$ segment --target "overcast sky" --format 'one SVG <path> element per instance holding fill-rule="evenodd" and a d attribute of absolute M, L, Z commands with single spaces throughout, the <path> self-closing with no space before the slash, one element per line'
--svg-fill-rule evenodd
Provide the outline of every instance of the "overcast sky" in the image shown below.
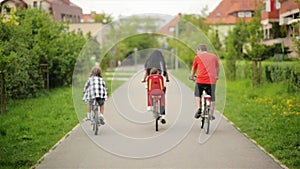
<path fill-rule="evenodd" d="M 128 16 L 136 14 L 153 13 L 161 14 L 176 15 L 180 12 L 184 14 L 192 14 L 190 13 L 200 14 L 201 10 L 207 5 L 210 13 L 222 0 L 72 0 L 70 1 L 79 6 L 83 9 L 83 14 L 88 14 L 92 11 L 97 11 L 95 12 L 99 13 L 105 12 L 103 13 L 111 14 L 115 19 L 119 16 Z"/>

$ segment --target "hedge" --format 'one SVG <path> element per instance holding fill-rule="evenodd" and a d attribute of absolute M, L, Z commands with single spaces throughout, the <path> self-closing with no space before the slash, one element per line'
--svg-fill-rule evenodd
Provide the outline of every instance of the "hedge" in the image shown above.
<path fill-rule="evenodd" d="M 269 63 L 264 66 L 265 68 L 265 73 L 266 79 L 268 82 L 275 83 L 279 83 L 283 82 L 287 84 L 287 91 L 290 92 L 295 92 L 300 91 L 300 63 L 298 62 L 282 62 L 280 63 Z"/>

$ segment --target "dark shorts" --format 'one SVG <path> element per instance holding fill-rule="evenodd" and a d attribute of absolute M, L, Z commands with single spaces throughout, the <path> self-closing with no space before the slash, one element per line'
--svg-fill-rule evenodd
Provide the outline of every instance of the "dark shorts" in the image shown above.
<path fill-rule="evenodd" d="M 100 98 L 96 98 L 96 100 L 98 104 L 98 105 L 103 106 L 105 102 L 105 99 Z M 94 102 L 92 99 L 89 103 L 89 105 L 93 105 L 94 103 Z"/>
<path fill-rule="evenodd" d="M 202 84 L 196 83 L 194 93 L 195 97 L 200 97 L 204 89 L 205 91 L 206 89 L 207 95 L 208 93 L 211 97 L 211 101 L 215 101 L 215 89 L 216 85 L 214 84 Z"/>

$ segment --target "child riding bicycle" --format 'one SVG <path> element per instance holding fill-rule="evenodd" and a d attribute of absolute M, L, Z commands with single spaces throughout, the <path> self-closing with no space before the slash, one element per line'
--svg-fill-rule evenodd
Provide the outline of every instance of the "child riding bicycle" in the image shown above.
<path fill-rule="evenodd" d="M 100 68 L 96 67 L 92 69 L 92 71 L 88 80 L 86 81 L 84 89 L 84 93 L 83 102 L 84 100 L 87 104 L 88 102 L 88 108 L 87 119 L 90 120 L 91 118 L 91 108 L 95 101 L 96 99 L 96 105 L 97 103 L 99 107 L 100 105 L 100 112 L 99 117 L 101 125 L 104 125 L 104 116 L 103 118 L 104 110 L 104 103 L 107 98 L 107 88 L 105 82 L 102 77 L 102 72 Z"/>
<path fill-rule="evenodd" d="M 159 74 L 159 70 L 156 68 L 152 68 L 150 72 L 150 74 L 147 78 L 147 84 L 148 106 L 153 106 L 152 100 L 152 96 L 160 96 L 161 101 L 160 102 L 160 115 L 161 123 L 164 124 L 166 123 L 165 116 L 165 102 L 164 81 L 163 76 Z"/>

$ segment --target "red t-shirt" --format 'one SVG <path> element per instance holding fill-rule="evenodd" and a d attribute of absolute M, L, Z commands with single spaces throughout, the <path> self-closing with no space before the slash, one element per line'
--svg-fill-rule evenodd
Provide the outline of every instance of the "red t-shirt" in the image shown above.
<path fill-rule="evenodd" d="M 196 83 L 205 84 L 216 84 L 217 78 L 218 78 L 218 74 L 219 64 L 217 56 L 211 53 L 207 53 L 207 52 L 200 55 L 196 55 L 194 59 L 193 66 L 194 69 L 197 69 L 197 74 Z"/>

